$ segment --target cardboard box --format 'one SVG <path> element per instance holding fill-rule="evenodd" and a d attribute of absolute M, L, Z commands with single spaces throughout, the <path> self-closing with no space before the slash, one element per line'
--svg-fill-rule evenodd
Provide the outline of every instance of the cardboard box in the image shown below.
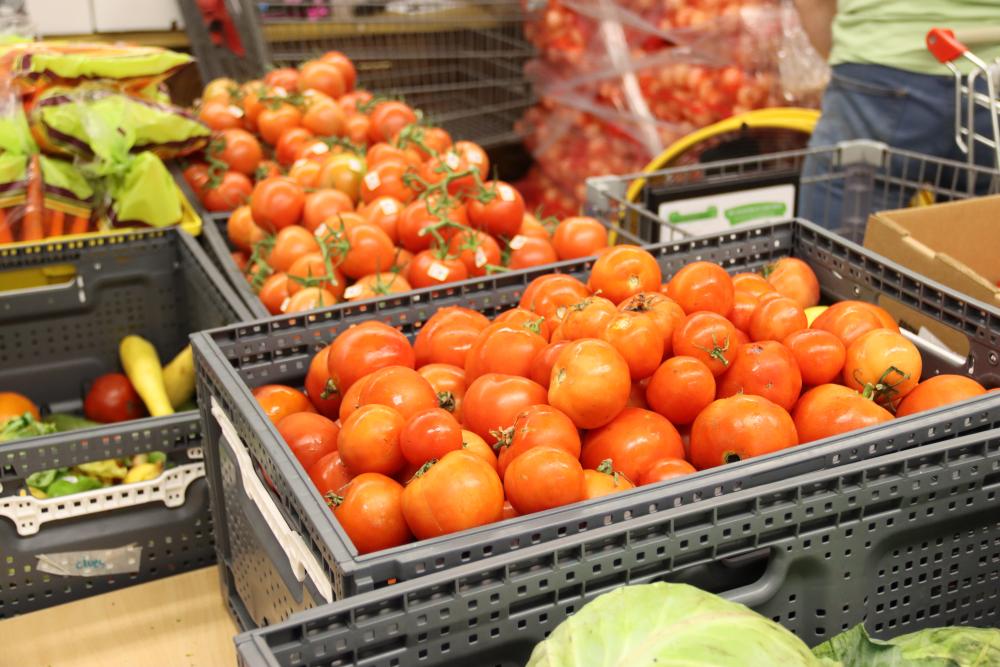
<path fill-rule="evenodd" d="M 870 216 L 864 242 L 864 246 L 891 260 L 944 285 L 1000 309 L 1000 287 L 996 284 L 1000 278 L 1000 196 L 989 196 L 929 206 L 879 212 Z M 959 355 L 968 353 L 968 342 L 963 335 L 895 302 L 885 306 L 899 319 L 917 329 L 926 328 Z"/>

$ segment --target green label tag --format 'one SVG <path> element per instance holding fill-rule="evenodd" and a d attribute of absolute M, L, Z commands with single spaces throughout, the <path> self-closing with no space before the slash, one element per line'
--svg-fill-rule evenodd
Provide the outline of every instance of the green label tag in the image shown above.
<path fill-rule="evenodd" d="M 699 212 L 685 213 L 676 212 L 676 211 L 670 213 L 668 219 L 671 224 L 679 224 L 715 218 L 718 216 L 718 210 L 716 206 L 711 206 L 707 209 Z"/>
<path fill-rule="evenodd" d="M 731 225 L 736 225 L 761 218 L 765 218 L 780 217 L 785 215 L 787 210 L 786 204 L 781 202 L 756 202 L 735 207 L 724 212 L 724 216 L 728 219 Z"/>

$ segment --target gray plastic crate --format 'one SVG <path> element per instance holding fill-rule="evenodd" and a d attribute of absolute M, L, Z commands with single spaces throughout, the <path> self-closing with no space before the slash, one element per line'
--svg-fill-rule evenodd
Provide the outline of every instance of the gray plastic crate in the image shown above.
<path fill-rule="evenodd" d="M 680 234 L 691 238 L 690 224 L 669 222 L 659 216 L 660 204 L 763 188 L 783 187 L 792 191 L 793 208 L 775 213 L 779 217 L 808 217 L 804 210 L 823 212 L 810 221 L 859 243 L 862 239 L 869 216 L 874 212 L 908 207 L 915 197 L 931 198 L 938 203 L 1000 193 L 1000 171 L 890 147 L 878 142 L 860 140 L 843 142 L 835 145 L 693 164 L 645 173 L 592 177 L 587 180 L 587 207 L 609 222 L 617 221 L 648 242 L 673 241 Z M 637 179 L 643 184 L 631 201 L 627 196 L 628 190 Z M 699 202 L 698 212 L 707 212 L 713 201 L 707 199 Z M 703 218 L 688 211 L 691 224 Z M 777 201 L 772 193 L 758 200 Z M 834 194 L 841 200 L 836 206 Z"/>
<path fill-rule="evenodd" d="M 919 445 L 1000 426 L 1000 395 L 992 394 L 975 401 L 886 423 L 877 427 L 606 498 L 518 518 L 505 522 L 360 557 L 251 395 L 251 388 L 267 383 L 301 383 L 313 353 L 353 323 L 369 319 L 385 321 L 411 336 L 440 306 L 461 305 L 492 315 L 516 304 L 529 281 L 553 268 L 512 273 L 363 304 L 336 307 L 297 317 L 276 318 L 194 336 L 201 404 L 208 439 L 207 466 L 214 506 L 224 518 L 217 529 L 217 548 L 231 607 L 243 627 L 273 623 L 303 609 L 386 586 L 390 580 L 405 581 L 602 526 L 621 523 L 662 510 Z M 874 299 L 886 294 L 942 320 L 968 337 L 971 352 L 966 360 L 925 348 L 925 373 L 967 372 L 991 387 L 1000 384 L 1000 312 L 931 282 L 805 221 L 788 221 L 693 241 L 649 247 L 668 276 L 692 259 L 717 261 L 731 271 L 751 270 L 785 255 L 799 257 L 814 267 L 826 299 Z M 290 534 L 282 545 L 262 521 L 262 511 L 281 518 Z M 555 270 L 585 277 L 593 260 L 555 264 Z M 260 469 L 272 481 L 275 492 L 268 492 L 259 481 Z M 222 438 L 222 424 L 226 424 L 228 438 Z"/>
<path fill-rule="evenodd" d="M 132 332 L 153 341 L 163 357 L 181 350 L 191 331 L 242 321 L 251 317 L 197 243 L 188 234 L 171 229 L 123 234 L 70 242 L 55 241 L 29 246 L 0 248 L 0 285 L 6 271 L 72 265 L 76 274 L 70 282 L 39 288 L 0 292 L 0 390 L 18 390 L 53 412 L 80 411 L 87 384 L 101 374 L 117 370 L 119 339 Z M 184 503 L 172 509 L 162 502 L 145 502 L 140 498 L 106 500 L 102 494 L 87 495 L 86 503 L 115 509 L 92 513 L 78 496 L 66 496 L 54 513 L 79 512 L 78 516 L 41 523 L 34 533 L 0 515 L 0 619 L 209 564 L 214 560 L 212 524 L 203 469 L 201 420 L 197 410 L 5 443 L 0 446 L 0 504 L 9 509 L 32 472 L 157 450 L 164 451 L 177 466 L 188 466 L 180 493 Z M 131 544 L 141 547 L 138 571 L 127 574 L 80 576 L 50 575 L 38 569 L 38 556 L 75 552 L 94 553 Z M 143 494 L 152 494 L 160 489 L 146 488 Z"/>
<path fill-rule="evenodd" d="M 494 557 L 295 615 L 284 623 L 236 636 L 239 664 L 248 667 L 315 667 L 336 665 L 364 667 L 523 667 L 535 645 L 570 615 L 598 595 L 622 585 L 663 581 L 690 583 L 745 604 L 783 624 L 812 646 L 861 622 L 877 637 L 887 638 L 929 627 L 961 625 L 996 627 L 1000 622 L 1000 522 L 995 508 L 1000 480 L 1000 431 L 994 430 L 803 475 L 653 514 Z"/>

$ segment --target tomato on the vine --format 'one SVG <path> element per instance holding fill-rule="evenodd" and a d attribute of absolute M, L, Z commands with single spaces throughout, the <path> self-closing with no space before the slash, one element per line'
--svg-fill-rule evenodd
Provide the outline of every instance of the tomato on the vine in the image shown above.
<path fill-rule="evenodd" d="M 496 237 L 513 238 L 520 228 L 525 212 L 525 205 L 521 194 L 510 184 L 499 181 L 489 181 L 484 184 L 483 191 L 469 197 L 467 206 L 469 221 L 475 227 Z"/>
<path fill-rule="evenodd" d="M 544 239 L 532 237 L 515 236 L 508 245 L 510 251 L 507 263 L 508 268 L 514 270 L 534 267 L 552 263 L 558 261 L 558 257 L 550 241 Z"/>
<path fill-rule="evenodd" d="M 369 136 L 373 143 L 388 141 L 398 133 L 404 127 L 415 123 L 419 120 L 414 110 L 404 103 L 396 101 L 386 101 L 376 104 L 370 115 L 371 125 Z"/>
<path fill-rule="evenodd" d="M 210 155 L 224 163 L 232 170 L 242 173 L 247 176 L 253 176 L 263 157 L 262 149 L 257 139 L 249 132 L 240 128 L 225 129 L 213 140 L 208 149 Z"/>
<path fill-rule="evenodd" d="M 299 183 L 287 177 L 272 177 L 259 182 L 253 188 L 250 203 L 254 221 L 265 230 L 274 232 L 295 224 L 300 220 L 305 200 L 305 191 Z"/>
<path fill-rule="evenodd" d="M 227 171 L 220 177 L 216 179 L 211 179 L 206 182 L 201 193 L 202 201 L 208 211 L 213 212 L 221 212 L 230 211 L 246 203 L 255 188 L 248 177 L 238 171 Z"/>
<path fill-rule="evenodd" d="M 501 248 L 493 237 L 480 231 L 472 229 L 466 229 L 458 232 L 448 243 L 448 253 L 456 257 L 465 264 L 469 276 L 476 277 L 487 275 L 489 268 L 499 266 L 501 259 Z"/>
<path fill-rule="evenodd" d="M 466 265 L 458 258 L 432 250 L 423 250 L 415 255 L 411 261 L 407 273 L 408 282 L 416 289 L 436 286 L 445 283 L 454 282 L 466 279 L 468 275 Z"/>

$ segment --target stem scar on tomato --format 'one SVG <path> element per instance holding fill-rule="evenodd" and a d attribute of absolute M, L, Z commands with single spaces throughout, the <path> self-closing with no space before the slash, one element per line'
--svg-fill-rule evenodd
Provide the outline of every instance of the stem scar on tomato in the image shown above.
<path fill-rule="evenodd" d="M 726 451 L 723 455 L 723 461 L 725 464 L 729 464 L 738 462 L 742 460 L 742 458 L 737 452 L 731 451 Z"/>
<path fill-rule="evenodd" d="M 453 392 L 448 391 L 437 392 L 437 396 L 439 407 L 449 412 L 453 413 L 456 407 L 456 402 Z"/>

